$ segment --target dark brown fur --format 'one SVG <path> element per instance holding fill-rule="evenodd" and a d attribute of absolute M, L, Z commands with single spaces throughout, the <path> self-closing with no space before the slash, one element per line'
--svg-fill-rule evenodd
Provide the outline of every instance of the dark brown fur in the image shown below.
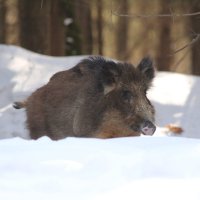
<path fill-rule="evenodd" d="M 105 59 L 101 57 L 91 57 L 82 61 L 74 67 L 69 70 L 59 72 L 52 76 L 49 82 L 44 86 L 35 91 L 24 103 L 16 102 L 15 105 L 22 105 L 17 108 L 26 107 L 27 118 L 27 122 L 31 138 L 36 139 L 45 135 L 55 140 L 64 138 L 68 136 L 83 137 L 90 137 L 107 138 L 127 136 L 138 136 L 141 132 L 140 128 L 142 123 L 146 121 L 154 122 L 154 108 L 146 97 L 146 93 L 154 76 L 154 70 L 150 58 L 144 58 L 136 68 L 130 64 L 124 63 L 116 63 Z"/>

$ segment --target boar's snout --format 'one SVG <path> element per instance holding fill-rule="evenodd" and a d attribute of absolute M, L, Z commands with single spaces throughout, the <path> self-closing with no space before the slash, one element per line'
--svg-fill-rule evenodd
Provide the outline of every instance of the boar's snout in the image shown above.
<path fill-rule="evenodd" d="M 150 121 L 148 120 L 146 120 L 141 123 L 139 124 L 141 125 L 132 124 L 131 127 L 132 130 L 138 133 L 141 133 L 145 135 L 153 135 L 156 130 L 156 126 Z"/>
<path fill-rule="evenodd" d="M 141 129 L 141 132 L 145 135 L 153 135 L 156 130 L 156 127 L 151 121 L 147 120 L 143 122 L 140 129 Z"/>

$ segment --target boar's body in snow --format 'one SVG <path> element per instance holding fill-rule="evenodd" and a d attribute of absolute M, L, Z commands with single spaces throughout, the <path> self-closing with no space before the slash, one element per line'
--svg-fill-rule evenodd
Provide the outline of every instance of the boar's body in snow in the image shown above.
<path fill-rule="evenodd" d="M 156 128 L 154 125 L 154 109 L 150 102 L 146 97 L 146 93 L 154 76 L 154 69 L 152 65 L 152 61 L 148 58 L 144 58 L 137 67 L 127 63 L 115 62 L 99 57 L 90 57 L 83 60 L 73 68 L 65 71 L 59 72 L 52 76 L 49 82 L 44 86 L 35 91 L 28 99 L 23 102 L 16 102 L 14 105 L 15 108 L 25 107 L 27 115 L 27 124 L 32 139 L 36 139 L 45 135 L 55 140 L 64 138 L 68 136 L 83 137 L 88 137 L 107 138 L 129 136 L 136 136 L 142 134 L 152 135 Z"/>

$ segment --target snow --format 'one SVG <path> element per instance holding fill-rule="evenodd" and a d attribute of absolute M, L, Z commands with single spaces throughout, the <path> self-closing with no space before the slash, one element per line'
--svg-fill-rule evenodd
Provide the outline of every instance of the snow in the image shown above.
<path fill-rule="evenodd" d="M 156 110 L 156 117 L 158 126 L 162 127 L 168 124 L 172 123 L 178 125 L 184 129 L 182 136 L 185 137 L 200 138 L 199 125 L 200 112 L 197 111 L 200 106 L 200 77 L 189 75 L 185 75 L 176 73 L 164 72 L 159 72 L 154 82 L 154 87 L 150 93 L 150 98 L 153 102 L 155 106 Z"/>
<path fill-rule="evenodd" d="M 48 82 L 49 78 L 56 72 L 67 69 L 75 65 L 84 56 L 68 57 L 52 57 L 37 54 L 15 46 L 0 45 L 0 151 L 0 199 L 8 200 L 43 199 L 51 200 L 55 199 L 88 200 L 133 199 L 142 200 L 151 199 L 158 200 L 163 199 L 200 200 L 200 144 L 199 121 L 200 115 L 198 111 L 200 103 L 200 77 L 167 72 L 158 72 L 152 87 L 148 94 L 156 109 L 156 119 L 158 127 L 154 137 L 132 137 L 103 140 L 99 139 L 69 138 L 57 141 L 52 141 L 45 136 L 36 141 L 32 140 L 23 140 L 29 138 L 25 123 L 25 111 L 12 109 L 12 102 L 24 99 L 37 88 Z M 180 126 L 185 131 L 180 135 L 171 134 L 164 126 L 171 123 Z M 177 137 L 168 137 L 169 134 Z"/>
<path fill-rule="evenodd" d="M 144 137 L 112 139 L 107 140 L 93 139 L 84 139 L 70 138 L 62 140 L 58 142 L 52 141 L 45 136 L 37 141 L 31 141 L 23 140 L 18 138 L 0 141 L 0 195 L 1 199 L 14 199 L 18 200 L 33 199 L 68 199 L 97 200 L 124 199 L 128 200 L 137 199 L 153 199 L 157 200 L 164 199 L 188 199 L 199 200 L 200 196 L 199 183 L 200 185 L 200 143 L 197 139 L 193 139 L 166 137 Z"/>

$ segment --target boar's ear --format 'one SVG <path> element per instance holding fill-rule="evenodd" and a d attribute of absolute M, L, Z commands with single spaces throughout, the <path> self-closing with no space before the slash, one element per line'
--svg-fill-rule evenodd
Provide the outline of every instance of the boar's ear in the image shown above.
<path fill-rule="evenodd" d="M 155 68 L 153 67 L 153 63 L 150 57 L 144 57 L 140 62 L 137 67 L 142 73 L 146 76 L 147 80 L 151 81 L 154 77 L 155 75 Z"/>
<path fill-rule="evenodd" d="M 121 72 L 120 68 L 115 64 L 116 65 L 105 66 L 107 67 L 103 68 L 102 73 L 102 81 L 104 89 L 104 94 L 106 94 L 110 92 L 114 89 L 115 89 L 116 86 L 119 80 L 119 79 Z"/>
<path fill-rule="evenodd" d="M 110 92 L 115 89 L 116 85 L 116 84 L 113 83 L 112 85 L 104 85 L 104 95 L 108 94 Z"/>

